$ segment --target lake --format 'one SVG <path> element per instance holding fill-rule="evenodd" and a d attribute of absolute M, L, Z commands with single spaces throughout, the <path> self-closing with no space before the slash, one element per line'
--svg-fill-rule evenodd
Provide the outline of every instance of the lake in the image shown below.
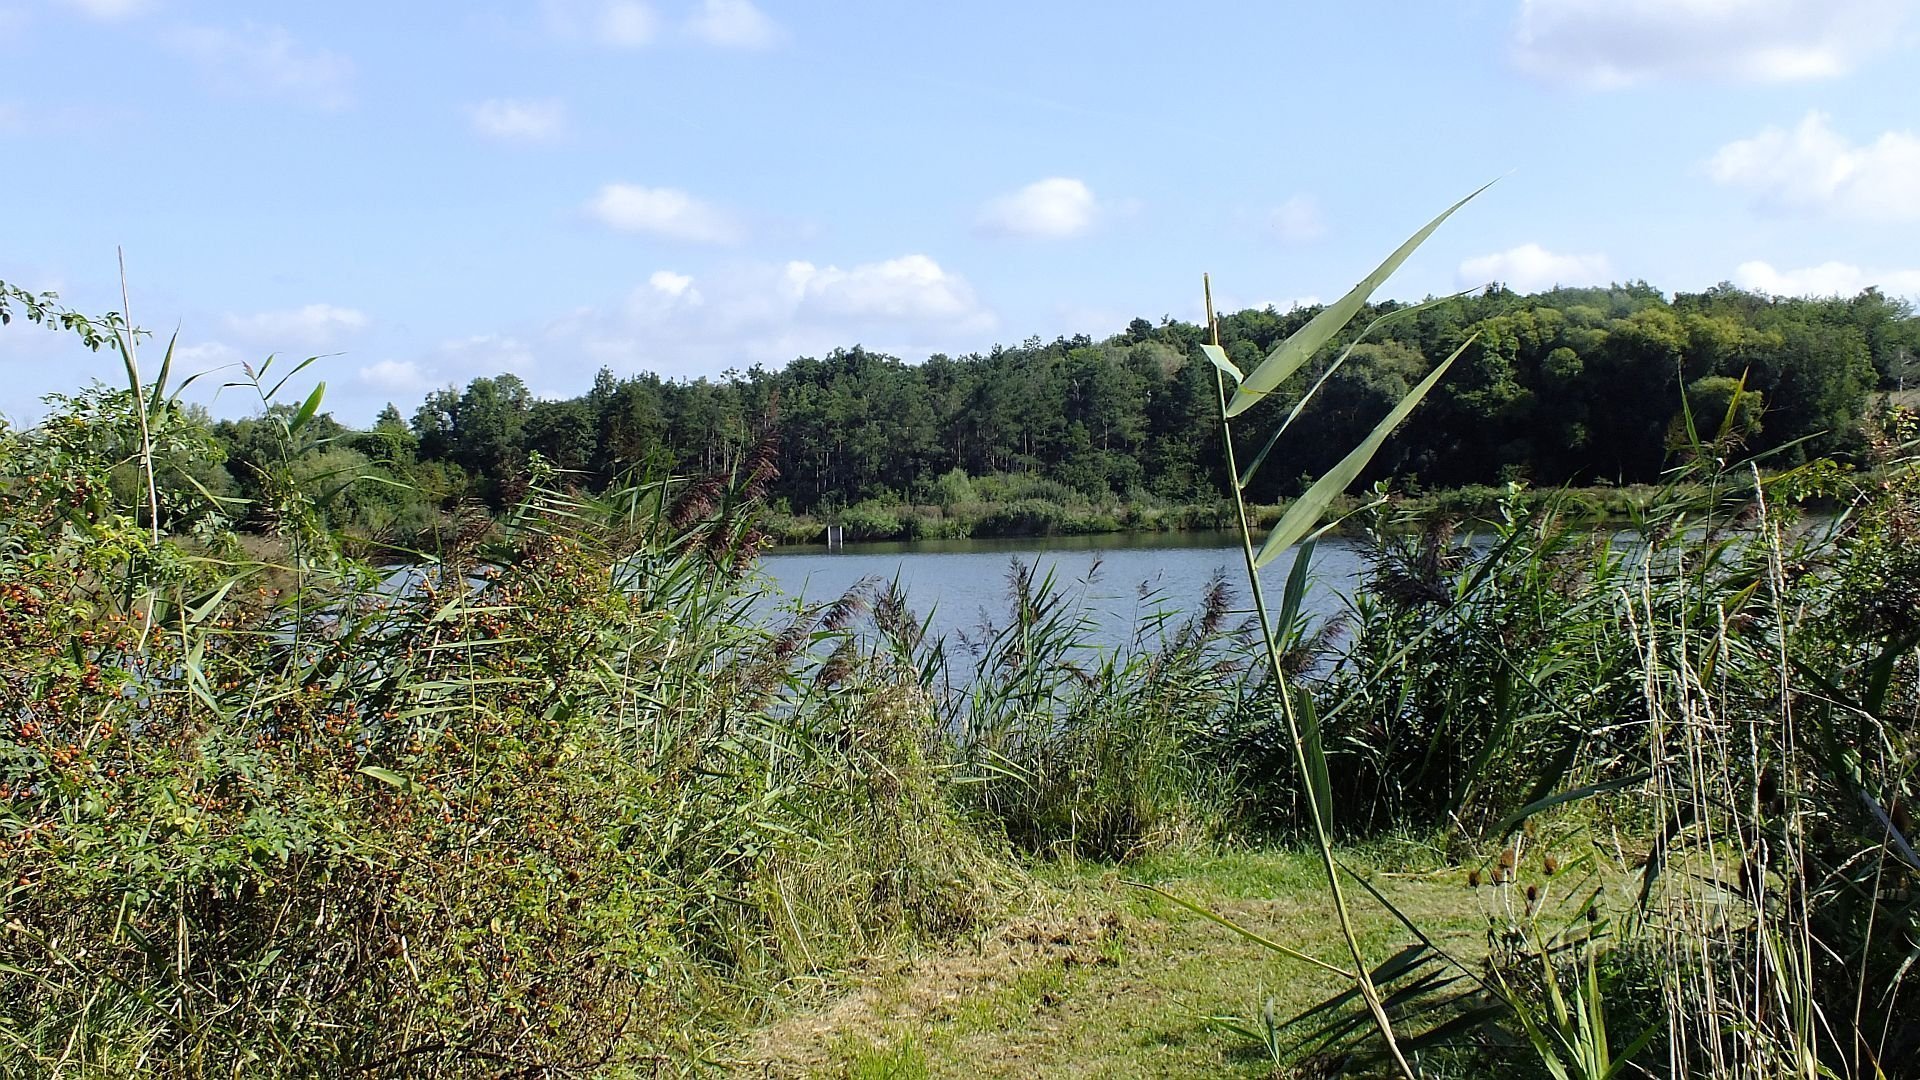
<path fill-rule="evenodd" d="M 1184 613 L 1198 609 L 1212 576 L 1225 570 L 1238 609 L 1252 609 L 1238 535 L 1230 532 L 1185 532 L 989 540 L 955 540 L 849 544 L 834 551 L 815 545 L 771 549 L 760 566 L 783 594 L 816 602 L 834 600 L 863 579 L 899 580 L 916 615 L 932 614 L 930 634 L 957 642 L 962 631 L 975 636 L 985 620 L 1003 626 L 1008 620 L 1008 575 L 1013 559 L 1037 565 L 1037 577 L 1049 572 L 1083 602 L 1100 627 L 1099 645 L 1124 645 L 1140 617 L 1159 605 Z M 1338 537 L 1323 540 L 1315 550 L 1306 609 L 1317 616 L 1337 613 L 1365 566 L 1356 542 Z M 1261 571 L 1270 603 L 1277 606 L 1295 556 L 1290 551 Z"/>

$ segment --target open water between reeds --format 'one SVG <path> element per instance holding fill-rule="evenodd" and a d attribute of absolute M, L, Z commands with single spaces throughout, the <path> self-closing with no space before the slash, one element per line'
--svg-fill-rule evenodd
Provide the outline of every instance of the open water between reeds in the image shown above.
<path fill-rule="evenodd" d="M 964 636 L 978 638 L 983 624 L 1004 625 L 1009 621 L 1009 577 L 1014 560 L 1036 567 L 1036 580 L 1051 572 L 1056 584 L 1082 605 L 1095 628 L 1091 645 L 1126 645 L 1143 619 L 1158 608 L 1184 615 L 1198 610 L 1215 575 L 1225 573 L 1237 611 L 1252 609 L 1238 535 L 1228 532 L 1122 534 L 997 540 L 956 540 L 849 544 L 834 550 L 813 546 L 773 549 L 762 562 L 763 570 L 783 594 L 813 602 L 832 601 L 863 580 L 899 581 L 916 616 L 930 617 L 929 634 L 956 643 Z M 1312 584 L 1303 603 L 1308 613 L 1321 618 L 1338 612 L 1366 566 L 1357 543 L 1336 536 L 1318 543 L 1310 564 Z M 1278 605 L 1295 556 L 1289 552 L 1261 570 L 1270 605 Z"/>

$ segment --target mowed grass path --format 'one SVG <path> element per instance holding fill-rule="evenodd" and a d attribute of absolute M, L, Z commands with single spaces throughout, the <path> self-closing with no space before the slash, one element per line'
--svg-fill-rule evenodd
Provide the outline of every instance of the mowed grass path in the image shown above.
<path fill-rule="evenodd" d="M 1254 1016 L 1269 998 L 1278 1017 L 1287 1018 L 1343 989 L 1337 976 L 1273 953 L 1126 880 L 1147 882 L 1207 907 L 1262 935 L 1343 967 L 1348 960 L 1322 889 L 1318 856 L 1302 851 L 1155 858 L 1119 871 L 1108 867 L 1046 869 L 1026 913 L 940 953 L 894 962 L 821 1008 L 789 1016 L 758 1031 L 736 1060 L 741 1075 L 909 1080 L 920 1077 L 1271 1077 L 1276 1069 L 1257 1046 L 1206 1018 L 1217 1015 Z M 1464 870 L 1372 875 L 1372 882 L 1456 956 L 1483 954 L 1488 918 L 1502 903 L 1495 889 L 1470 890 Z M 1409 932 L 1356 887 L 1366 949 L 1374 963 L 1413 940 Z"/>

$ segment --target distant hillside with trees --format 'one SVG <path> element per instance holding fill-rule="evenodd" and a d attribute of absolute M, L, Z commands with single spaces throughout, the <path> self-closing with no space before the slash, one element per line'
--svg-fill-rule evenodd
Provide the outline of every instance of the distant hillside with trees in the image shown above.
<path fill-rule="evenodd" d="M 916 363 L 853 346 L 772 368 L 688 381 L 604 370 L 579 397 L 539 400 L 511 373 L 433 392 L 409 412 L 390 404 L 367 432 L 320 420 L 300 471 L 313 478 L 371 476 L 330 491 L 330 514 L 371 532 L 413 535 L 459 504 L 502 507 L 521 489 L 534 453 L 583 490 L 600 489 L 637 470 L 685 474 L 731 472 L 758 447 L 777 455 L 774 504 L 797 513 L 827 513 L 864 501 L 948 504 L 971 497 L 974 486 L 1019 479 L 1026 490 L 1129 503 L 1212 501 L 1222 492 L 1214 370 L 1197 352 L 1205 330 L 1192 322 L 1138 318 L 1114 336 L 1032 339 L 965 356 L 934 355 Z M 1298 477 L 1322 472 L 1440 359 L 1474 336 L 1454 370 L 1379 456 L 1363 483 L 1384 477 L 1430 490 L 1520 480 L 1543 486 L 1652 482 L 1667 462 L 1686 400 L 1708 428 L 1732 412 L 1748 451 L 1779 450 L 1779 463 L 1855 453 L 1874 393 L 1914 383 L 1920 367 L 1920 324 L 1910 304 L 1870 289 L 1851 299 L 1781 299 L 1726 286 L 1672 297 L 1639 283 L 1522 295 L 1499 287 L 1442 301 L 1379 325 L 1329 374 L 1338 346 L 1317 359 L 1301 387 L 1328 376 L 1273 460 L 1251 498 L 1271 502 L 1297 493 Z M 1224 315 L 1219 328 L 1227 351 L 1245 370 L 1318 309 L 1267 309 Z M 258 419 L 215 424 L 234 494 L 254 496 L 264 432 Z M 1388 302 L 1363 313 L 1354 328 L 1404 307 Z M 1261 407 L 1276 421 L 1295 402 L 1285 398 Z"/>

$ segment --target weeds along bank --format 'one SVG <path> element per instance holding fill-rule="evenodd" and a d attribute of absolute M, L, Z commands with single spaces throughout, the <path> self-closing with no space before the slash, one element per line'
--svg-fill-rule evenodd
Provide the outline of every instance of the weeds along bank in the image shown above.
<path fill-rule="evenodd" d="M 299 487 L 282 487 L 275 555 L 251 558 L 206 506 L 190 536 L 152 529 L 144 490 L 116 482 L 146 430 L 164 437 L 168 407 L 117 393 L 0 439 L 0 858 L 0 1055 L 8 1075 L 474 1074 L 597 1068 L 656 1054 L 696 1055 L 715 1012 L 736 1015 L 767 988 L 907 935 L 940 938 L 977 920 L 1007 867 L 949 808 L 927 694 L 914 675 L 874 651 L 833 650 L 854 610 L 806 611 L 768 630 L 745 616 L 743 492 L 699 485 L 635 489 L 593 504 L 535 489 L 496 539 L 478 527 L 416 592 L 393 596 L 373 567 L 344 558 L 314 522 Z M 283 439 L 302 437 L 297 413 L 283 417 Z"/>
<path fill-rule="evenodd" d="M 1872 480 L 1820 464 L 1767 477 L 1736 465 L 1733 440 L 1693 438 L 1672 484 L 1651 494 L 1627 544 L 1572 527 L 1561 504 L 1511 499 L 1477 544 L 1440 523 L 1411 532 L 1386 513 L 1372 523 L 1373 574 L 1336 625 L 1300 619 L 1301 575 L 1270 606 L 1272 643 L 1225 580 L 1190 615 L 1150 619 L 1127 650 L 1099 651 L 1068 589 L 1014 566 L 1005 619 L 974 642 L 964 686 L 900 594 L 877 584 L 768 623 L 752 611 L 753 510 L 765 458 L 732 477 L 631 488 L 597 501 L 556 492 L 541 470 L 501 527 L 479 516 L 440 553 L 421 589 L 394 595 L 376 568 L 345 555 L 315 506 L 340 479 L 299 472 L 319 399 L 264 414 L 282 451 L 259 458 L 272 544 L 244 543 L 227 525 L 237 509 L 191 481 L 206 449 L 160 391 L 75 394 L 33 431 L 0 433 L 0 870 L 0 1035 L 13 1070 L 28 1075 L 596 1072 L 699 1060 L 713 1032 L 796 981 L 830 975 L 862 952 L 975 926 L 1019 877 L 1006 851 L 1120 860 L 1156 847 L 1253 837 L 1434 835 L 1499 895 L 1486 950 L 1449 954 L 1409 922 L 1404 950 L 1364 958 L 1381 1007 L 1371 1027 L 1356 991 L 1296 1023 L 1243 1024 L 1283 1062 L 1375 1061 L 1392 1029 L 1404 1059 L 1429 1074 L 1608 1075 L 1613 1061 L 1690 1075 L 1902 1075 L 1920 1042 L 1910 974 L 1920 953 L 1911 808 L 1917 791 L 1920 488 L 1909 461 L 1910 417 L 1882 417 Z M 1843 512 L 1809 526 L 1792 507 L 1817 496 Z"/>
<path fill-rule="evenodd" d="M 1344 836 L 1361 837 L 1410 828 L 1433 836 L 1478 888 L 1461 898 L 1490 912 L 1485 950 L 1440 946 L 1409 922 L 1409 948 L 1374 969 L 1402 1049 L 1421 1070 L 1439 1075 L 1617 1076 L 1630 1063 L 1657 1076 L 1913 1076 L 1920 1039 L 1920 1003 L 1912 979 L 1920 948 L 1913 804 L 1920 791 L 1920 561 L 1920 483 L 1903 457 L 1911 421 L 1897 420 L 1878 442 L 1889 468 L 1867 483 L 1820 465 L 1767 478 L 1703 461 L 1628 534 L 1634 543 L 1566 528 L 1551 512 L 1514 512 L 1492 532 L 1491 545 L 1466 545 L 1443 528 L 1377 534 L 1372 579 L 1351 603 L 1339 662 L 1302 694 Z M 1273 1031 L 1245 1024 L 1283 1061 L 1375 1058 L 1383 1049 L 1351 1002 Z M 1232 734 L 1237 776 L 1279 775 L 1291 748 L 1269 713 Z M 1244 804 L 1297 819 L 1298 794 L 1272 789 Z M 1803 518 L 1791 504 L 1822 492 L 1846 508 L 1834 518 Z"/>

